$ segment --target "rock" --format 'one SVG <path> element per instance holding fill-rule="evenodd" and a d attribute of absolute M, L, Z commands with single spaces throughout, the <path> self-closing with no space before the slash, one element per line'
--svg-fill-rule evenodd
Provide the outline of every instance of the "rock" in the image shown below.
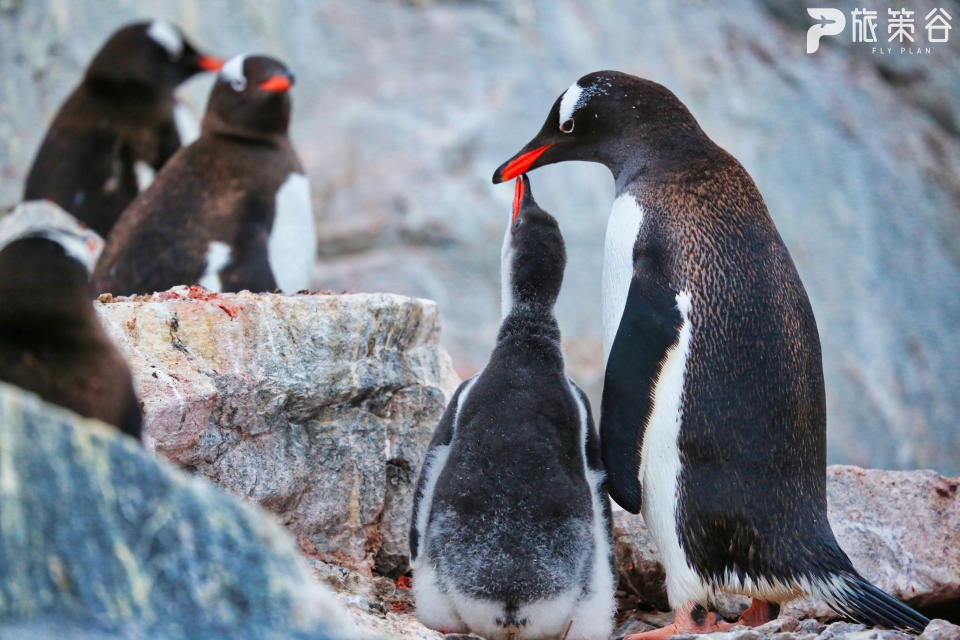
<path fill-rule="evenodd" d="M 210 6 L 198 0 L 105 0 L 77 4 L 58 0 L 8 0 L 0 4 L 0 74 L 5 91 L 0 110 L 0 203 L 14 203 L 46 125 L 104 38 L 121 22 L 150 16 L 175 20 L 204 49 L 225 55 L 262 50 L 283 58 L 296 73 L 292 138 L 310 179 L 323 257 L 314 273 L 317 287 L 392 292 L 437 299 L 446 318 L 445 343 L 464 374 L 483 366 L 499 323 L 499 249 L 513 188 L 489 185 L 492 171 L 538 131 L 556 97 L 583 73 L 612 66 L 665 83 L 688 105 L 709 135 L 740 159 L 756 180 L 810 294 L 824 348 L 831 461 L 887 468 L 932 467 L 946 474 L 960 475 L 960 366 L 955 330 L 960 323 L 960 218 L 956 214 L 960 188 L 960 60 L 953 42 L 931 47 L 931 56 L 874 55 L 870 46 L 850 42 L 850 2 L 846 35 L 825 39 L 816 55 L 804 54 L 805 32 L 812 23 L 803 4 L 785 0 L 610 2 L 533 0 L 468 2 L 352 0 L 246 0 Z M 559 219 L 568 249 L 568 267 L 557 311 L 568 352 L 581 350 L 590 357 L 569 362 L 571 377 L 590 388 L 594 407 L 600 407 L 600 271 L 605 223 L 614 185 L 605 168 L 585 163 L 565 163 L 538 169 L 532 176 L 539 201 Z M 191 80 L 180 93 L 198 111 L 203 108 L 211 77 Z M 906 7 L 921 16 L 941 2 L 913 0 Z"/>
<path fill-rule="evenodd" d="M 643 633 L 644 632 L 656 629 L 655 626 L 638 619 L 630 619 L 616 627 L 613 636 L 615 638 L 621 638 L 629 634 Z"/>
<path fill-rule="evenodd" d="M 828 470 L 828 500 L 831 525 L 842 547 L 858 570 L 881 589 L 919 609 L 943 612 L 960 610 L 960 478 L 945 478 L 932 471 L 885 471 L 846 466 L 830 466 Z M 785 611 L 797 616 L 836 617 L 824 603 L 805 600 L 790 604 Z"/>
<path fill-rule="evenodd" d="M 331 295 L 211 294 L 199 288 L 180 287 L 164 293 L 131 299 L 102 296 L 96 307 L 106 329 L 129 361 L 144 407 L 144 443 L 167 458 L 272 511 L 296 535 L 306 554 L 392 573 L 405 570 L 408 556 L 407 535 L 413 488 L 425 448 L 448 397 L 459 381 L 439 341 L 438 309 L 434 302 L 384 294 Z"/>
<path fill-rule="evenodd" d="M 909 640 L 912 636 L 904 633 L 887 629 L 877 629 L 866 630 L 851 632 L 830 636 L 829 640 L 837 639 L 850 640 Z"/>
<path fill-rule="evenodd" d="M 945 620 L 939 619 L 933 619 L 927 626 L 923 633 L 920 635 L 918 640 L 960 640 L 960 626 L 951 623 Z"/>
<path fill-rule="evenodd" d="M 834 638 L 843 637 L 844 635 L 865 630 L 867 627 L 863 624 L 847 622 L 834 622 L 826 627 L 821 633 L 819 637 L 825 640 L 830 640 Z"/>
<path fill-rule="evenodd" d="M 621 599 L 621 608 L 638 608 L 662 611 L 670 609 L 665 588 L 665 571 L 658 552 L 640 515 L 631 514 L 616 507 L 613 512 L 614 531 L 614 548 L 617 561 L 616 565 L 619 575 L 619 589 L 625 593 L 625 597 Z"/>
<path fill-rule="evenodd" d="M 382 577 L 376 577 L 345 567 L 311 559 L 315 577 L 333 587 L 338 598 L 347 607 L 358 629 L 364 631 L 365 636 L 380 638 L 384 640 L 440 640 L 443 635 L 424 626 L 413 614 L 414 606 L 409 584 L 401 586 L 401 582 Z"/>
<path fill-rule="evenodd" d="M 256 506 L 229 496 L 202 479 L 192 478 L 152 456 L 111 427 L 61 409 L 15 387 L 0 383 L 0 638 L 158 638 L 169 640 L 192 638 L 226 639 L 239 637 L 314 640 L 357 637 L 347 616 L 328 589 L 313 580 L 289 534 Z"/>
<path fill-rule="evenodd" d="M 841 547 L 846 551 L 854 565 L 866 578 L 885 591 L 917 608 L 931 611 L 956 612 L 960 607 L 960 478 L 945 478 L 932 471 L 881 471 L 849 466 L 830 466 L 827 474 L 828 516 Z M 666 596 L 663 586 L 663 569 L 641 518 L 616 509 L 614 516 L 614 537 L 620 572 L 620 589 L 633 598 L 637 607 L 666 609 Z M 784 614 L 799 618 L 835 619 L 839 617 L 821 601 L 804 600 L 785 606 Z"/>

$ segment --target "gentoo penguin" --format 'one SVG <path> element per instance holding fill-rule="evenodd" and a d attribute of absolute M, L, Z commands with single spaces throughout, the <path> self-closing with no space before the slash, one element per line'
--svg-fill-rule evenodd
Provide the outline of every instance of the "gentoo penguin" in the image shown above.
<path fill-rule="evenodd" d="M 473 632 L 492 640 L 566 637 L 570 640 L 606 640 L 611 632 L 615 607 L 610 510 L 590 408 L 586 396 L 565 373 L 559 330 L 552 311 L 564 277 L 565 249 L 556 221 L 535 204 L 525 175 L 517 183 L 512 217 L 508 224 L 501 254 L 503 319 L 495 348 L 485 369 L 459 386 L 433 435 L 417 485 L 410 538 L 417 615 L 426 625 L 447 632 Z"/>
<path fill-rule="evenodd" d="M 113 34 L 89 64 L 82 81 L 59 109 L 42 142 L 26 180 L 23 200 L 46 199 L 57 203 L 105 238 L 121 213 L 184 142 L 184 131 L 189 115 L 175 100 L 174 91 L 178 85 L 200 71 L 219 69 L 223 64 L 219 58 L 200 54 L 172 24 L 159 20 L 125 26 Z"/>
<path fill-rule="evenodd" d="M 646 637 L 667 637 L 673 633 L 701 632 L 722 626 L 704 609 L 717 592 L 735 592 L 755 598 L 740 622 L 758 624 L 776 615 L 777 604 L 807 594 L 822 598 L 838 612 L 866 623 L 922 631 L 927 619 L 862 579 L 838 545 L 826 517 L 825 403 L 819 338 L 811 307 L 797 271 L 750 176 L 736 160 L 710 140 L 684 105 L 662 85 L 622 73 L 604 70 L 581 77 L 556 100 L 539 134 L 493 174 L 495 184 L 542 165 L 574 159 L 604 163 L 615 176 L 616 194 L 606 232 L 602 287 L 603 325 L 606 367 L 600 422 L 601 447 L 612 498 L 631 513 L 641 511 L 665 564 L 667 591 L 677 622 Z"/>
<path fill-rule="evenodd" d="M 211 93 L 199 140 L 179 151 L 158 175 L 153 184 L 123 214 L 109 237 L 94 276 L 97 291 L 121 294 L 152 292 L 180 284 L 199 284 L 211 291 L 298 291 L 309 287 L 311 270 L 316 254 L 316 239 L 308 182 L 287 135 L 291 106 L 289 92 L 294 77 L 281 62 L 268 57 L 242 55 L 227 61 Z"/>
<path fill-rule="evenodd" d="M 35 393 L 47 401 L 116 426 L 129 435 L 140 438 L 141 412 L 127 365 L 99 324 L 93 307 L 89 276 L 103 243 L 97 234 L 84 228 L 68 214 L 47 202 L 27 202 L 0 220 L 0 379 Z"/>

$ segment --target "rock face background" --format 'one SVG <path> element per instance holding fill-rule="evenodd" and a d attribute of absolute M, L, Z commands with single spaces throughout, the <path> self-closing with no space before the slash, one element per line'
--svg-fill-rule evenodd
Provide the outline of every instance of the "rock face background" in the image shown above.
<path fill-rule="evenodd" d="M 253 50 L 281 56 L 297 74 L 293 136 L 312 183 L 322 254 L 314 279 L 318 288 L 395 292 L 438 300 L 447 323 L 443 339 L 463 375 L 483 365 L 495 333 L 498 317 L 499 246 L 513 187 L 490 185 L 492 170 L 537 132 L 553 99 L 578 77 L 597 68 L 619 68 L 666 83 L 689 106 L 710 135 L 740 159 L 754 176 L 805 281 L 819 322 L 826 369 L 831 461 L 890 468 L 933 467 L 944 473 L 960 473 L 960 366 L 956 329 L 960 324 L 960 63 L 956 28 L 949 43 L 932 46 L 931 56 L 872 55 L 870 45 L 850 44 L 848 35 L 824 39 L 817 54 L 805 55 L 806 5 L 780 0 L 613 2 L 523 0 L 473 2 L 341 0 L 165 0 L 80 2 L 0 0 L 0 204 L 12 204 L 46 124 L 106 35 L 125 20 L 159 15 L 176 21 L 204 47 L 224 55 Z M 598 303 L 602 236 L 614 188 L 603 167 L 570 163 L 541 169 L 532 176 L 538 201 L 559 218 L 568 244 L 569 265 L 558 309 L 573 374 L 597 396 L 600 380 Z M 956 1 L 913 0 L 904 4 L 920 18 L 934 6 L 944 6 L 958 21 L 960 6 Z M 201 111 L 210 79 L 197 79 L 183 93 Z M 884 29 L 887 3 L 840 1 L 830 6 L 878 8 Z"/>
<path fill-rule="evenodd" d="M 459 380 L 438 340 L 438 311 L 435 302 L 385 294 L 327 295 L 217 295 L 183 287 L 149 297 L 102 302 L 95 306 L 108 333 L 128 359 L 144 408 L 144 441 L 165 457 L 274 512 L 297 537 L 307 555 L 390 573 L 407 567 L 407 534 L 413 486 L 432 431 Z"/>

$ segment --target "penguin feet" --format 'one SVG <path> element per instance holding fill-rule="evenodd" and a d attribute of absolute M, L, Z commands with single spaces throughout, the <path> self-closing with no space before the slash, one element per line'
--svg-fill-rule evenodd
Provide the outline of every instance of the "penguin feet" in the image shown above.
<path fill-rule="evenodd" d="M 677 634 L 702 634 L 730 630 L 734 625 L 723 620 L 713 613 L 707 612 L 703 605 L 691 603 L 675 611 L 675 622 L 663 628 L 637 634 L 626 635 L 623 640 L 666 640 Z"/>
<path fill-rule="evenodd" d="M 741 615 L 735 624 L 744 625 L 754 627 L 759 626 L 777 618 L 780 610 L 779 604 L 755 598 L 754 598 L 748 608 Z"/>

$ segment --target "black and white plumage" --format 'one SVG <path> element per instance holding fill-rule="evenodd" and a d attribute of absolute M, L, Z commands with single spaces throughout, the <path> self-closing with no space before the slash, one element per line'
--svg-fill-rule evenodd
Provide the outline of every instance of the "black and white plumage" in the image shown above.
<path fill-rule="evenodd" d="M 174 92 L 178 85 L 199 72 L 219 69 L 223 62 L 218 58 L 201 54 L 173 24 L 160 20 L 127 25 L 113 33 L 91 61 L 82 80 L 59 109 L 46 133 L 26 179 L 24 200 L 46 199 L 55 202 L 105 238 L 123 210 L 151 181 L 154 175 L 182 145 L 194 141 L 196 128 L 184 106 L 177 103 Z"/>
<path fill-rule="evenodd" d="M 199 140 L 179 151 L 164 167 L 152 185 L 126 209 L 110 235 L 93 277 L 97 291 L 123 295 L 165 290 L 173 286 L 199 284 L 212 291 L 272 291 L 278 288 L 290 293 L 309 288 L 317 242 L 308 181 L 288 136 L 293 76 L 282 62 L 265 56 L 240 55 L 226 62 L 212 91 Z"/>
<path fill-rule="evenodd" d="M 44 400 L 64 407 L 86 417 L 97 418 L 136 438 L 141 437 L 141 411 L 127 364 L 101 327 L 93 307 L 89 275 L 103 244 L 97 234 L 82 227 L 70 215 L 49 203 L 27 202 L 0 219 L 0 380 L 36 393 Z"/>
<path fill-rule="evenodd" d="M 800 278 L 756 187 L 741 165 L 707 137 L 685 106 L 663 86 L 625 74 L 606 70 L 582 77 L 557 99 L 539 135 L 494 174 L 494 183 L 554 161 L 583 160 L 603 163 L 613 172 L 617 191 L 607 228 L 602 285 L 604 342 L 607 359 L 600 428 L 603 456 L 612 497 L 627 510 L 642 513 L 664 560 L 670 604 L 691 626 L 665 632 L 704 629 L 703 609 L 719 591 L 742 593 L 756 599 L 750 613 L 760 622 L 776 604 L 808 593 L 822 598 L 839 612 L 868 623 L 919 631 L 927 619 L 862 579 L 838 545 L 826 517 L 826 415 L 819 339 L 814 317 Z"/>
<path fill-rule="evenodd" d="M 614 581 L 609 500 L 605 493 L 599 448 L 586 395 L 566 376 L 553 308 L 562 280 L 566 252 L 555 220 L 536 205 L 524 176 L 515 199 L 515 214 L 506 231 L 502 252 L 503 318 L 497 344 L 485 369 L 458 387 L 435 432 L 418 480 L 410 538 L 414 592 L 421 621 L 444 632 L 471 631 L 493 640 L 560 637 L 570 624 L 569 640 L 606 640 L 612 629 Z"/>

